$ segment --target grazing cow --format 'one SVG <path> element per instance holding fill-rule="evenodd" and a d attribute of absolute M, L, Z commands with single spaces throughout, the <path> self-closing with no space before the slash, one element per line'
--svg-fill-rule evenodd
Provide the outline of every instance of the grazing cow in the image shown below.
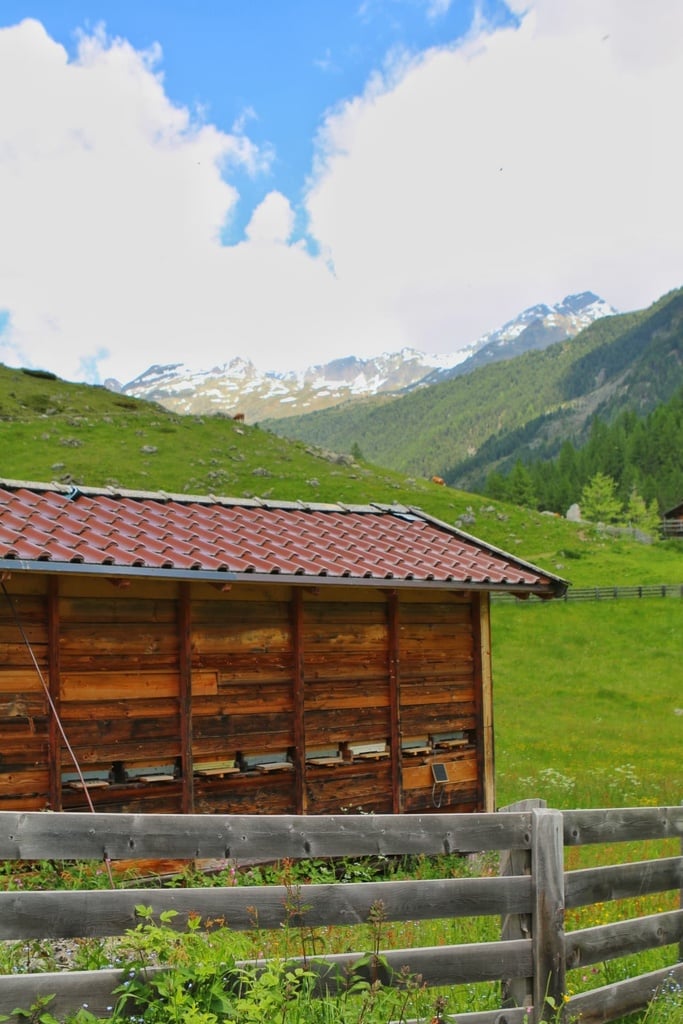
<path fill-rule="evenodd" d="M 245 414 L 241 412 L 238 412 L 232 416 L 232 419 L 237 422 L 244 422 L 245 418 Z"/>
<path fill-rule="evenodd" d="M 435 475 L 431 477 L 431 482 L 433 483 L 441 486 L 445 486 L 445 481 L 442 477 Z"/>

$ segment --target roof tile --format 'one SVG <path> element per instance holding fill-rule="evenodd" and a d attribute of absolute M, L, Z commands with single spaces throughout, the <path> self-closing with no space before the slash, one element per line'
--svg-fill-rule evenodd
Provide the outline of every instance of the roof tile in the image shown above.
<path fill-rule="evenodd" d="M 119 496 L 89 488 L 74 492 L 56 485 L 23 485 L 0 480 L 0 559 L 49 560 L 52 565 L 78 562 L 91 566 L 141 567 L 155 573 L 186 570 L 223 573 L 280 575 L 327 579 L 398 580 L 530 588 L 549 594 L 564 592 L 566 585 L 562 580 L 413 509 L 373 506 L 310 505 L 174 496 L 125 492 Z"/>

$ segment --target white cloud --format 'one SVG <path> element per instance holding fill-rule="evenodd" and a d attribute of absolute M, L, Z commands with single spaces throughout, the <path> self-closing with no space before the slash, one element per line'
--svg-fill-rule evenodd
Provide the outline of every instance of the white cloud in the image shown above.
<path fill-rule="evenodd" d="M 273 191 L 266 196 L 255 210 L 247 227 L 246 234 L 248 240 L 253 242 L 285 244 L 292 235 L 294 224 L 294 213 L 288 199 L 281 192 Z"/>
<path fill-rule="evenodd" d="M 253 172 L 263 157 L 244 135 L 225 135 L 212 126 L 193 123 L 187 111 L 171 105 L 164 93 L 162 79 L 153 71 L 157 54 L 137 53 L 124 41 L 108 42 L 101 33 L 81 39 L 77 61 L 70 63 L 62 47 L 54 43 L 36 21 L 0 32 L 0 93 L 16 97 L 12 104 L 3 104 L 0 116 L 0 306 L 11 313 L 10 337 L 0 337 L 0 359 L 49 366 L 68 376 L 79 376 L 82 361 L 106 350 L 111 358 L 98 360 L 103 372 L 123 376 L 143 370 L 147 362 L 185 356 L 201 340 L 207 359 L 229 358 L 232 353 L 230 307 L 235 283 L 224 278 L 229 255 L 220 243 L 220 232 L 239 196 L 220 174 L 234 164 Z M 240 303 L 244 303 L 244 286 L 256 298 L 256 281 L 240 280 Z"/>
<path fill-rule="evenodd" d="M 683 147 L 676 125 L 683 80 L 683 60 L 677 44 L 683 29 L 683 7 L 672 0 L 654 0 L 645 17 L 638 0 L 573 0 L 572 5 L 540 0 L 523 4 L 529 11 L 519 26 L 469 38 L 462 47 L 430 51 L 416 59 L 397 83 L 381 89 L 376 78 L 369 92 L 328 117 L 320 136 L 320 165 L 309 195 L 313 231 L 333 262 L 339 280 L 396 312 L 418 346 L 448 350 L 501 322 L 529 302 L 557 300 L 570 291 L 592 288 L 623 309 L 645 304 L 682 282 L 677 248 L 683 227 L 683 206 L 678 197 Z"/>
<path fill-rule="evenodd" d="M 257 174 L 274 156 L 254 145 L 245 133 L 248 111 L 230 135 L 201 122 L 166 98 L 157 50 L 141 53 L 100 31 L 83 38 L 75 61 L 33 20 L 0 32 L 0 94 L 14 98 L 0 108 L 0 307 L 11 314 L 11 331 L 0 334 L 0 360 L 42 366 L 74 378 L 93 371 L 127 380 L 154 362 L 185 360 L 204 367 L 244 354 L 265 368 L 288 368 L 351 353 L 369 354 L 412 345 L 431 351 L 451 351 L 536 301 L 554 301 L 571 291 L 592 288 L 623 309 L 644 305 L 681 282 L 680 239 L 683 235 L 683 206 L 679 199 L 683 149 L 678 126 L 678 99 L 683 90 L 683 60 L 677 44 L 683 30 L 683 7 L 674 0 L 649 0 L 645 19 L 640 0 L 516 0 L 521 27 L 473 32 L 463 45 L 431 50 L 408 62 L 405 54 L 371 79 L 365 93 L 325 117 L 306 203 L 320 256 L 293 241 L 292 201 L 274 188 L 253 213 L 242 244 L 226 247 L 219 238 L 240 197 L 230 181 L 234 168 Z"/>

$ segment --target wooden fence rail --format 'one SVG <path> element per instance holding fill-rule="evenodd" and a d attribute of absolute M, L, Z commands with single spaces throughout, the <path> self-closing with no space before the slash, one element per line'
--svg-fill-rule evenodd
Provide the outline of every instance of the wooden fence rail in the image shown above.
<path fill-rule="evenodd" d="M 439 919 L 493 915 L 504 920 L 501 941 L 384 951 L 378 977 L 388 985 L 405 964 L 429 986 L 449 986 L 481 981 L 501 981 L 501 1008 L 457 1015 L 458 1024 L 530 1024 L 555 1017 L 553 1006 L 563 1006 L 564 1021 L 580 1017 L 582 1024 L 602 1024 L 644 1007 L 667 980 L 683 983 L 683 965 L 674 959 L 667 968 L 565 999 L 566 972 L 615 957 L 683 942 L 683 909 L 566 933 L 563 909 L 657 892 L 683 889 L 683 856 L 674 856 L 640 863 L 564 872 L 564 846 L 683 836 L 683 807 L 641 808 L 558 812 L 530 802 L 497 814 L 370 815 L 318 816 L 156 815 L 0 812 L 0 858 L 5 861 L 176 858 L 239 861 L 502 851 L 507 874 L 495 877 L 325 884 L 305 886 L 305 911 L 294 913 L 285 886 L 202 888 L 126 890 L 0 891 L 0 941 L 116 936 L 141 923 L 135 909 L 142 901 L 156 916 L 166 910 L 177 911 L 172 926 L 183 930 L 190 915 L 206 920 L 224 918 L 234 930 L 252 928 L 256 916 L 260 929 L 364 923 L 379 899 L 387 920 Z M 93 1014 L 105 1016 L 125 972 L 108 969 L 0 976 L 0 1014 L 31 1005 L 40 996 L 55 995 L 49 1010 L 60 1018 L 86 1002 Z M 333 993 L 343 984 L 346 971 L 365 958 L 362 952 L 308 958 L 305 965 L 316 973 L 319 994 Z M 373 971 L 371 965 L 357 967 L 360 977 Z"/>
<path fill-rule="evenodd" d="M 620 585 L 588 587 L 583 588 L 569 587 L 563 598 L 564 601 L 589 601 L 634 598 L 683 598 L 683 584 L 653 584 L 649 585 L 627 586 Z M 493 602 L 514 602 L 521 603 L 525 598 L 518 598 L 511 594 L 501 593 L 492 594 Z"/>

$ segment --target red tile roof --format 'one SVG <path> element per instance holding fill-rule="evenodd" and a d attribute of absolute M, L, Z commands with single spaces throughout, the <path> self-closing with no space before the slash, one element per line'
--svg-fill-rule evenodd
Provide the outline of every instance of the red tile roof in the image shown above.
<path fill-rule="evenodd" d="M 334 581 L 340 580 L 445 585 L 542 593 L 545 597 L 563 594 L 566 582 L 410 507 L 379 505 L 357 506 L 264 501 L 92 489 L 0 480 L 0 568 L 87 571 L 181 578 L 189 573 L 200 578 L 284 577 Z"/>

